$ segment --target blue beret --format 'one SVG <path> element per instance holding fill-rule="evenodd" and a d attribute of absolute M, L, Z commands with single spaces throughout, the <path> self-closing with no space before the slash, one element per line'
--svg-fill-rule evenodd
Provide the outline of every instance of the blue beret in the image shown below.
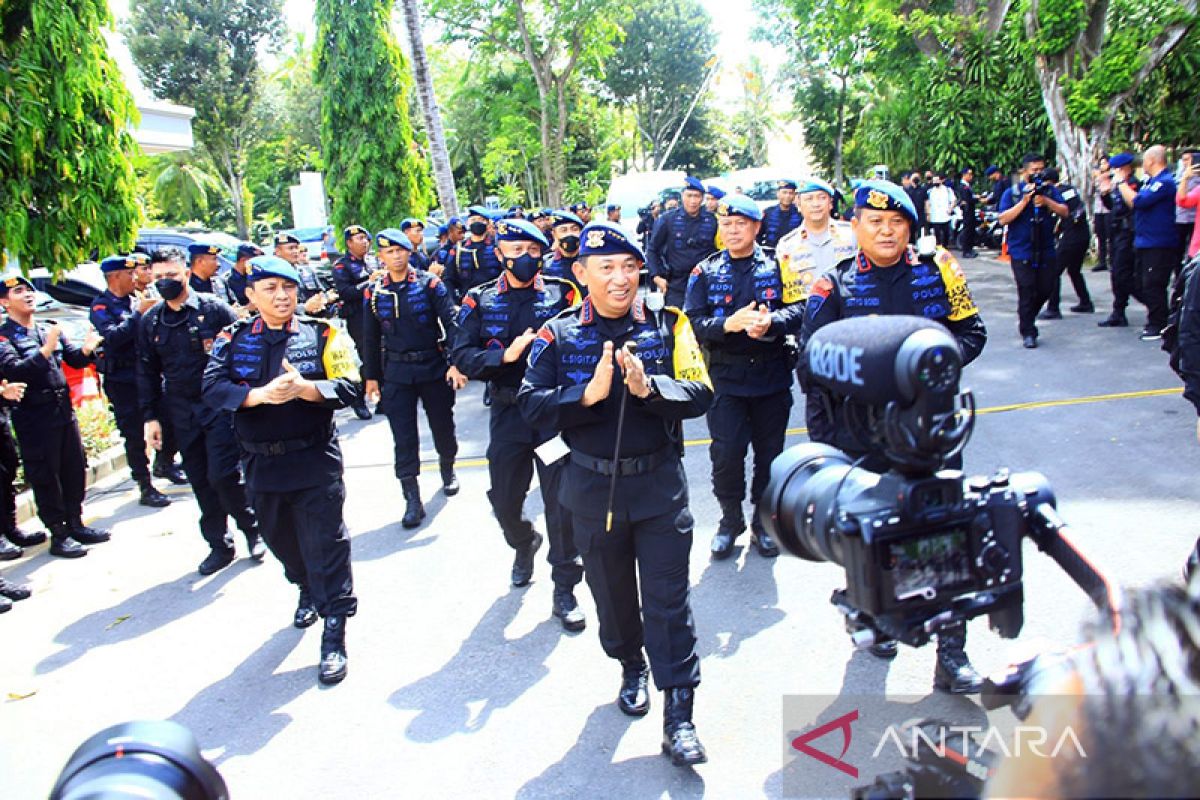
<path fill-rule="evenodd" d="M 406 218 L 401 222 L 399 228 L 403 232 L 413 227 L 420 226 L 423 230 L 425 226 L 424 222 L 419 219 L 413 218 Z"/>
<path fill-rule="evenodd" d="M 274 240 L 274 245 L 277 246 L 287 244 L 300 244 L 300 240 L 293 234 L 285 232 L 275 233 Z"/>
<path fill-rule="evenodd" d="M 489 220 L 492 219 L 492 212 L 484 206 L 474 205 L 467 208 L 467 213 L 468 217 L 473 216 L 479 216 Z"/>
<path fill-rule="evenodd" d="M 22 284 L 32 290 L 35 288 L 29 280 L 21 273 L 15 273 L 5 276 L 0 283 L 0 297 L 6 297 L 11 289 L 13 289 Z"/>
<path fill-rule="evenodd" d="M 526 218 L 532 222 L 542 219 L 548 216 L 547 210 L 543 209 L 533 209 L 527 214 Z"/>
<path fill-rule="evenodd" d="M 577 214 L 581 211 L 590 211 L 591 209 L 590 205 L 586 202 L 578 202 L 570 205 L 568 209 L 576 214 Z"/>
<path fill-rule="evenodd" d="M 581 234 L 581 243 L 579 254 L 581 258 L 590 255 L 630 254 L 640 261 L 645 262 L 645 257 L 643 251 L 625 232 L 613 224 L 604 222 L 597 222 L 586 225 Z"/>
<path fill-rule="evenodd" d="M 438 227 L 438 237 L 443 236 L 448 234 L 449 230 L 449 225 L 443 224 Z"/>
<path fill-rule="evenodd" d="M 246 243 L 240 243 L 237 249 L 237 259 L 239 260 L 251 257 L 260 256 L 264 254 L 263 250 L 254 244 Z"/>
<path fill-rule="evenodd" d="M 500 220 L 496 225 L 496 241 L 528 241 L 537 243 L 548 249 L 549 243 L 542 232 L 529 221 L 520 218 Z"/>
<path fill-rule="evenodd" d="M 247 274 L 247 282 L 253 283 L 261 279 L 277 277 L 299 284 L 300 280 L 299 274 L 293 265 L 281 258 L 271 255 L 262 255 L 252 258 L 249 263 L 250 268 Z"/>
<path fill-rule="evenodd" d="M 879 180 L 864 181 L 855 193 L 855 206 L 868 209 L 896 211 L 905 215 L 911 224 L 917 224 L 917 214 L 911 199 L 901 187 L 889 181 Z"/>
<path fill-rule="evenodd" d="M 796 190 L 797 188 L 797 184 L 795 180 L 789 179 L 783 179 L 778 182 L 777 189 L 789 189 Z"/>
<path fill-rule="evenodd" d="M 997 172 L 1001 171 L 999 165 L 992 164 L 987 166 L 984 172 L 984 176 Z"/>
<path fill-rule="evenodd" d="M 350 237 L 361 233 L 366 235 L 370 239 L 371 235 L 369 231 L 363 226 L 357 224 L 353 224 L 346 227 L 343 231 L 343 237 L 344 241 L 348 241 Z"/>
<path fill-rule="evenodd" d="M 619 204 L 611 203 L 606 205 L 606 212 L 611 212 L 615 210 L 621 210 L 622 206 Z"/>
<path fill-rule="evenodd" d="M 827 193 L 832 198 L 836 195 L 832 186 L 826 182 L 816 177 L 809 177 L 803 186 L 798 189 L 798 194 L 820 191 Z"/>
<path fill-rule="evenodd" d="M 401 231 L 389 228 L 383 230 L 376 234 L 375 239 L 375 244 L 377 248 L 384 248 L 394 246 L 400 246 L 410 251 L 413 251 L 413 246 L 406 235 Z"/>
<path fill-rule="evenodd" d="M 703 194 L 707 191 L 701 181 L 691 176 L 686 176 L 685 181 L 684 190 L 695 190 Z"/>
<path fill-rule="evenodd" d="M 726 196 L 726 192 L 716 185 L 710 185 L 706 187 L 706 192 L 713 197 L 718 200 Z"/>
<path fill-rule="evenodd" d="M 762 213 L 757 204 L 749 197 L 739 194 L 730 194 L 723 197 L 718 204 L 716 213 L 717 217 L 736 216 L 741 216 L 756 221 L 761 221 Z"/>
<path fill-rule="evenodd" d="M 100 267 L 103 273 L 106 273 L 135 268 L 139 262 L 132 254 L 129 255 L 114 255 L 106 258 L 101 262 Z"/>
<path fill-rule="evenodd" d="M 198 242 L 193 242 L 187 246 L 187 252 L 191 258 L 202 255 L 216 255 L 220 253 L 220 249 L 218 245 Z"/>
<path fill-rule="evenodd" d="M 577 216 L 569 211 L 565 210 L 557 210 L 552 212 L 550 216 L 552 221 L 552 228 L 564 224 L 574 224 L 578 225 L 582 228 L 584 225 L 583 221 Z"/>
<path fill-rule="evenodd" d="M 463 221 L 460 217 L 454 216 L 455 217 L 450 217 L 446 224 L 447 228 L 459 227 L 463 227 Z"/>
<path fill-rule="evenodd" d="M 1134 156 L 1128 152 L 1121 152 L 1121 153 L 1108 157 L 1108 163 L 1110 167 L 1115 168 L 1123 167 L 1132 164 L 1134 161 Z"/>

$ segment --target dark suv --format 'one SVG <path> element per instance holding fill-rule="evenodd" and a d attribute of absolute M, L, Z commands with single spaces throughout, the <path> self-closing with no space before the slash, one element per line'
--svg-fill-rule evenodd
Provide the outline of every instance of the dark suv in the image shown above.
<path fill-rule="evenodd" d="M 221 273 L 229 272 L 236 260 L 236 250 L 241 241 L 223 232 L 215 232 L 200 228 L 159 228 L 159 229 L 140 229 L 137 240 L 137 246 L 148 253 L 167 247 L 175 247 L 186 253 L 187 246 L 196 242 L 217 245 L 222 250 L 218 257 Z"/>

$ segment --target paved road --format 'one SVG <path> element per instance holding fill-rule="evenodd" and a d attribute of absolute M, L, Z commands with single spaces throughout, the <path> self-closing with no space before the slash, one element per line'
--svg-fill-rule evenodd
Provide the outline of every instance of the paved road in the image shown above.
<path fill-rule="evenodd" d="M 659 754 L 661 696 L 647 719 L 632 721 L 613 707 L 619 672 L 599 649 L 590 595 L 579 594 L 591 624 L 581 635 L 565 635 L 549 615 L 552 586 L 543 560 L 529 589 L 510 590 L 507 580 L 511 557 L 485 501 L 486 416 L 473 386 L 459 397 L 462 493 L 449 501 L 438 493 L 434 472 L 422 478 L 430 517 L 416 532 L 400 529 L 401 498 L 391 470 L 390 438 L 385 420 L 343 422 L 356 585 L 362 609 L 349 628 L 350 677 L 338 688 L 320 689 L 315 680 L 320 626 L 301 633 L 289 625 L 296 597 L 271 559 L 261 566 L 244 559 L 209 579 L 194 573 L 204 553 L 190 496 L 175 490 L 176 503 L 161 512 L 140 508 L 128 482 L 95 491 L 88 509 L 113 530 L 113 540 L 76 562 L 51 560 L 41 547 L 3 573 L 32 584 L 37 594 L 0 619 L 4 652 L 0 676 L 0 792 L 5 798 L 43 797 L 74 746 L 102 727 L 134 718 L 173 718 L 191 727 L 238 797 L 716 797 L 780 796 L 786 741 L 781 702 L 786 694 L 880 692 L 929 695 L 933 649 L 905 650 L 890 667 L 852 650 L 827 597 L 840 584 L 839 569 L 786 557 L 769 562 L 741 548 L 735 560 L 711 564 L 706 553 L 718 510 L 710 495 L 704 421 L 688 425 L 687 463 L 698 525 L 692 557 L 693 603 L 703 659 L 695 718 L 711 762 L 693 771 L 678 770 Z M 1197 534 L 1195 414 L 1176 393 L 1060 405 L 1058 400 L 1178 387 L 1157 345 L 1138 342 L 1139 311 L 1130 330 L 1098 330 L 1094 314 L 1043 324 L 1042 348 L 1024 352 L 1016 334 L 1014 289 L 1006 266 L 981 258 L 967 268 L 990 331 L 989 346 L 967 377 L 984 411 L 1033 402 L 1045 405 L 983 414 L 966 457 L 969 472 L 1034 468 L 1048 475 L 1080 540 L 1111 575 L 1130 585 L 1174 578 Z M 1016 643 L 998 640 L 980 619 L 972 624 L 969 651 L 982 669 L 1002 667 L 1015 645 L 1072 641 L 1088 611 L 1085 599 L 1055 566 L 1028 547 L 1025 631 Z M 1107 274 L 1087 274 L 1099 301 L 1107 301 Z M 796 404 L 792 425 L 802 427 L 802 403 Z"/>

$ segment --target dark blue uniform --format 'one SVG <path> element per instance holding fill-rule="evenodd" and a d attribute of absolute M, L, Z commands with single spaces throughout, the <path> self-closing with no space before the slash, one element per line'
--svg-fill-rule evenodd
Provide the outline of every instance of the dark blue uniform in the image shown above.
<path fill-rule="evenodd" d="M 456 258 L 446 270 L 443 277 L 455 303 L 460 303 L 470 289 L 497 279 L 504 270 L 496 252 L 495 243 L 489 238 L 479 242 L 466 239 L 459 243 Z"/>
<path fill-rule="evenodd" d="M 315 295 L 323 293 L 329 288 L 323 279 L 313 267 L 301 263 L 301 265 L 293 265 L 300 279 L 298 291 L 298 302 L 300 306 Z M 340 309 L 341 303 L 349 299 L 356 303 L 359 295 L 355 294 L 350 298 L 342 297 L 339 292 L 339 301 L 331 303 L 323 309 L 312 314 L 311 316 L 324 318 L 338 316 Z"/>
<path fill-rule="evenodd" d="M 417 477 L 420 468 L 417 402 L 424 406 L 440 461 L 452 463 L 457 453 L 453 412 L 455 394 L 445 378 L 449 365 L 446 350 L 456 331 L 455 310 L 445 283 L 435 276 L 409 267 L 403 280 L 397 284 L 389 275 L 369 286 L 364 295 L 364 316 L 363 379 L 380 381 L 381 400 L 379 408 L 387 415 L 394 439 L 396 477 L 402 480 Z"/>
<path fill-rule="evenodd" d="M 165 409 L 177 438 L 183 464 L 199 506 L 201 533 L 215 554 L 233 551 L 226 518 L 232 516 L 251 544 L 257 541 L 256 521 L 247 500 L 231 413 L 210 408 L 201 401 L 201 381 L 212 345 L 220 331 L 237 320 L 235 312 L 218 298 L 189 291 L 183 306 L 177 312 L 161 301 L 144 315 L 139 327 L 138 349 L 138 391 L 144 421 L 157 420 L 160 407 Z"/>
<path fill-rule="evenodd" d="M 342 302 L 341 315 L 346 321 L 346 328 L 360 353 L 363 348 L 363 305 L 360 299 L 370 281 L 371 267 L 364 259 L 356 259 L 347 253 L 333 263 L 332 270 L 332 281 Z"/>
<path fill-rule="evenodd" d="M 1173 174 L 1167 167 L 1148 179 L 1134 197 L 1134 241 L 1139 281 L 1147 311 L 1146 333 L 1158 335 L 1167 324 L 1168 310 L 1167 291 L 1173 271 L 1180 266 L 1178 258 L 1178 234 L 1175 227 L 1175 200 L 1177 189 Z"/>
<path fill-rule="evenodd" d="M 1113 297 L 1112 318 L 1124 321 L 1126 309 L 1131 297 L 1141 303 L 1145 302 L 1137 274 L 1134 246 L 1134 210 L 1124 200 L 1115 183 L 1111 191 L 1101 196 L 1102 204 L 1111 210 L 1109 223 L 1110 239 L 1109 251 L 1110 281 Z M 1131 176 L 1128 183 L 1136 190 L 1140 190 L 1141 183 Z"/>
<path fill-rule="evenodd" d="M 560 257 L 551 253 L 546 259 L 542 272 L 544 276 L 551 277 L 567 281 L 577 290 L 580 300 L 587 295 L 586 287 L 580 286 L 573 269 L 579 257 Z"/>
<path fill-rule="evenodd" d="M 226 279 L 219 273 L 214 273 L 209 279 L 203 279 L 194 273 L 189 276 L 189 286 L 192 291 L 212 295 L 224 302 L 229 303 L 234 302 L 233 296 L 229 289 Z"/>
<path fill-rule="evenodd" d="M 34 321 L 32 328 L 26 328 L 10 318 L 0 325 L 0 376 L 9 381 L 28 384 L 23 399 L 12 411 L 13 428 L 17 438 L 26 479 L 33 491 L 39 517 L 55 539 L 69 538 L 72 529 L 82 527 L 82 508 L 85 491 L 85 455 L 62 364 L 81 370 L 93 362 L 93 358 L 61 336 L 56 351 L 48 361 L 39 352 L 45 341 L 47 324 Z"/>
<path fill-rule="evenodd" d="M 796 204 L 785 210 L 778 203 L 767 208 L 763 212 L 760 230 L 757 239 L 759 245 L 773 252 L 778 244 L 779 240 L 792 231 L 800 227 L 803 221 L 803 217 Z"/>
<path fill-rule="evenodd" d="M 507 272 L 498 281 L 471 290 L 462 303 L 451 357 L 459 370 L 473 380 L 488 381 L 491 406 L 487 456 L 490 480 L 489 499 L 508 544 L 516 550 L 528 545 L 534 537 L 534 529 L 522 512 L 536 463 L 550 543 L 548 558 L 556 587 L 573 588 L 583 576 L 568 517 L 557 499 L 562 463 L 546 465 L 536 458 L 533 450 L 556 434 L 552 427 L 534 427 L 524 421 L 516 405 L 516 396 L 527 366 L 524 356 L 511 363 L 503 363 L 504 350 L 528 329 L 539 330 L 546 321 L 576 304 L 578 293 L 572 283 L 552 277 L 536 277 L 532 285 L 520 289 L 509 285 Z"/>
<path fill-rule="evenodd" d="M 228 274 L 225 279 L 230 301 L 235 304 L 241 306 L 248 306 L 248 300 L 246 293 L 247 280 L 246 275 L 233 268 Z"/>
<path fill-rule="evenodd" d="M 647 267 L 652 278 L 661 277 L 667 279 L 668 285 L 664 300 L 668 306 L 682 307 L 689 277 L 695 266 L 716 251 L 717 217 L 702 207 L 694 217 L 687 214 L 683 208 L 674 209 L 660 216 L 656 222 L 647 249 Z"/>
<path fill-rule="evenodd" d="M 432 263 L 432 257 L 421 248 L 415 246 L 410 255 L 409 266 L 426 272 Z"/>
<path fill-rule="evenodd" d="M 689 605 L 689 559 L 693 526 L 682 459 L 682 420 L 705 414 L 712 400 L 712 388 L 687 317 L 673 307 L 652 313 L 639 298 L 626 315 L 612 320 L 598 315 L 588 299 L 579 310 L 565 312 L 543 326 L 533 344 L 518 401 L 523 416 L 533 427 L 559 430 L 571 451 L 565 462 L 559 500 L 572 514 L 575 542 L 583 556 L 586 577 L 596 602 L 602 644 L 607 655 L 624 663 L 641 661 L 644 642 L 655 682 L 660 689 L 697 686 L 700 678 L 695 632 Z M 627 400 L 619 464 L 612 461 L 623 382 L 617 366 L 608 398 L 588 408 L 580 403 L 607 340 L 617 349 L 634 340 L 653 389 L 649 398 Z M 605 510 L 612 472 L 618 472 L 612 530 L 606 532 Z"/>
<path fill-rule="evenodd" d="M 321 617 L 354 615 L 357 607 L 351 572 L 350 537 L 342 519 L 345 494 L 342 457 L 333 420 L 334 410 L 354 404 L 362 394 L 353 344 L 326 322 L 295 317 L 282 329 L 273 330 L 259 317 L 238 322 L 218 333 L 203 375 L 203 401 L 223 418 L 232 415 L 238 443 L 245 455 L 246 480 L 264 540 L 283 565 L 287 579 L 309 595 Z M 284 358 L 305 378 L 315 382 L 322 398 L 319 404 L 298 398 L 283 404 L 241 408 L 251 389 L 263 386 L 282 373 Z"/>
<path fill-rule="evenodd" d="M 457 260 L 458 245 L 447 242 L 440 245 L 433 257 L 434 263 L 441 265 L 444 271 L 448 269 Z"/>
<path fill-rule="evenodd" d="M 791 386 L 795 357 L 785 337 L 798 334 L 803 317 L 803 302 L 784 304 L 782 281 L 778 265 L 757 246 L 752 256 L 736 260 L 723 250 L 697 266 L 689 283 L 685 309 L 699 341 L 709 349 L 709 370 L 716 393 L 707 420 L 713 442 L 710 448 L 714 494 L 723 505 L 737 505 L 740 519 L 740 504 L 745 496 L 745 460 L 749 444 L 754 443 L 754 474 L 749 499 L 756 504 L 768 482 L 771 462 L 782 450 L 792 401 Z M 772 312 L 772 326 L 766 337 L 756 340 L 744 332 L 729 333 L 724 330 L 725 319 L 751 302 L 764 305 Z"/>
<path fill-rule="evenodd" d="M 1007 242 L 1011 268 L 1018 291 L 1018 326 L 1021 337 L 1038 337 L 1036 318 L 1041 309 L 1051 298 L 1053 290 L 1059 279 L 1055 241 L 1055 229 L 1060 218 L 1048 207 L 1037 207 L 1031 199 L 1021 213 L 1007 227 Z M 1028 184 L 1022 182 L 1004 192 L 999 207 L 1001 214 L 1017 205 L 1027 191 Z M 1047 184 L 1038 189 L 1048 198 L 1058 203 L 1065 203 L 1061 194 L 1054 185 Z"/>
<path fill-rule="evenodd" d="M 123 438 L 125 452 L 132 477 L 143 488 L 150 484 L 149 462 L 147 458 L 142 414 L 138 399 L 137 380 L 137 331 L 142 315 L 133 309 L 133 296 L 118 297 L 107 289 L 93 300 L 89 317 L 92 324 L 104 340 L 102 350 L 97 353 L 96 366 L 103 379 L 103 390 L 111 405 L 117 426 Z"/>

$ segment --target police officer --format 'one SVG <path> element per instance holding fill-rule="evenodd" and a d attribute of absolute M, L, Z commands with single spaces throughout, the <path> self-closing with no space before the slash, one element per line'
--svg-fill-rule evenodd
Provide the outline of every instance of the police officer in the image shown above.
<path fill-rule="evenodd" d="M 570 205 L 568 209 L 580 219 L 585 225 L 590 223 L 592 218 L 592 210 L 590 206 L 587 202 L 582 201 Z"/>
<path fill-rule="evenodd" d="M 745 461 L 749 445 L 754 446 L 754 471 L 749 500 L 756 505 L 769 479 L 771 462 L 782 450 L 792 401 L 791 386 L 794 357 L 786 337 L 799 333 L 804 304 L 796 300 L 785 302 L 783 282 L 778 265 L 756 243 L 763 214 L 751 198 L 737 194 L 724 196 L 716 211 L 725 248 L 696 267 L 689 283 L 685 310 L 700 342 L 707 346 L 715 396 L 708 414 L 713 490 L 723 512 L 711 545 L 712 557 L 719 560 L 731 556 L 734 542 L 746 527 L 741 504 L 745 497 Z M 752 517 L 753 543 L 762 557 L 775 558 L 780 552 L 756 514 Z"/>
<path fill-rule="evenodd" d="M 295 268 L 300 279 L 299 289 L 301 306 L 306 314 L 316 317 L 329 317 L 331 305 L 337 303 L 339 296 L 336 289 L 326 289 L 316 272 L 308 264 L 307 254 L 298 238 L 292 234 L 280 232 L 274 236 L 274 255 L 288 262 Z M 357 302 L 357 294 L 351 301 Z"/>
<path fill-rule="evenodd" d="M 704 201 L 706 210 L 716 215 L 719 201 L 727 195 L 722 189 L 714 184 L 706 186 Z"/>
<path fill-rule="evenodd" d="M 622 663 L 622 679 L 617 705 L 626 715 L 641 716 L 649 711 L 644 643 L 656 684 L 665 694 L 663 751 L 678 765 L 701 763 L 707 759 L 692 722 L 693 693 L 700 680 L 696 638 L 689 605 L 688 559 L 694 522 L 687 506 L 687 482 L 682 463 L 682 420 L 703 415 L 712 401 L 711 383 L 689 322 L 677 308 L 652 311 L 636 294 L 644 255 L 623 230 L 605 223 L 593 223 L 583 229 L 581 256 L 589 296 L 578 310 L 566 311 L 544 325 L 533 342 L 518 401 L 523 416 L 533 427 L 558 429 L 567 447 L 559 501 L 571 511 L 575 541 L 583 555 L 586 578 L 596 601 L 601 641 L 606 654 Z M 636 355 L 625 344 L 637 345 Z M 623 427 L 618 421 L 624 406 Z"/>
<path fill-rule="evenodd" d="M 227 527 L 227 517 L 232 516 L 243 533 L 252 559 L 261 560 L 265 555 L 254 516 L 247 501 L 231 413 L 208 408 L 201 401 L 201 380 L 209 352 L 219 332 L 238 319 L 231 307 L 213 296 L 196 292 L 189 287 L 187 268 L 177 259 L 154 263 L 155 288 L 163 300 L 143 314 L 138 337 L 138 391 L 148 444 L 156 448 L 161 445 L 162 429 L 159 413 L 165 413 L 173 427 L 183 459 L 183 467 L 191 483 L 200 511 L 200 531 L 211 550 L 198 567 L 200 575 L 210 575 L 231 564 L 235 553 Z"/>
<path fill-rule="evenodd" d="M 806 300 L 815 280 L 838 264 L 854 255 L 858 247 L 850 221 L 832 219 L 833 204 L 836 193 L 831 185 L 817 178 L 809 178 L 798 193 L 799 205 L 804 214 L 800 227 L 780 239 L 775 253 L 783 280 L 783 299 L 786 304 Z"/>
<path fill-rule="evenodd" d="M 552 612 L 567 631 L 579 631 L 585 627 L 585 618 L 574 597 L 574 588 L 582 578 L 582 569 L 567 515 L 557 501 L 561 463 L 545 464 L 535 457 L 534 449 L 555 436 L 554 429 L 534 427 L 525 422 L 516 406 L 516 397 L 526 366 L 526 352 L 542 325 L 561 311 L 577 305 L 579 292 L 569 280 L 541 275 L 542 253 L 549 243 L 537 228 L 522 219 L 497 222 L 497 244 L 506 272 L 495 282 L 470 290 L 461 307 L 452 355 L 455 366 L 470 379 L 488 381 L 491 409 L 490 435 L 487 454 L 490 483 L 488 497 L 509 546 L 516 551 L 510 579 L 514 587 L 526 586 L 532 577 L 534 556 L 543 539 L 522 513 L 536 463 L 550 543 L 549 559 L 554 587 Z"/>
<path fill-rule="evenodd" d="M 161 447 L 153 454 L 152 477 L 168 479 L 173 485 L 188 485 L 188 480 L 181 466 L 175 459 L 179 451 L 173 428 L 165 411 L 159 415 L 161 430 Z M 152 297 L 156 303 L 160 298 L 154 285 L 152 264 L 167 261 L 180 257 L 174 248 L 157 249 L 149 257 L 135 251 L 134 255 L 138 260 L 138 266 L 135 272 L 136 297 L 138 301 Z"/>
<path fill-rule="evenodd" d="M 1064 272 L 1068 275 L 1078 299 L 1078 304 L 1069 310 L 1076 313 L 1093 313 L 1094 307 L 1086 282 L 1082 274 L 1082 264 L 1090 246 L 1091 235 L 1084 203 L 1077 189 L 1068 183 L 1060 183 L 1058 171 L 1049 167 L 1044 173 L 1046 182 L 1057 187 L 1067 206 L 1068 215 L 1059 222 L 1057 245 L 1057 266 L 1059 275 L 1054 284 L 1044 318 L 1061 318 L 1061 277 Z"/>
<path fill-rule="evenodd" d="M 613 204 L 611 203 L 606 205 L 606 221 L 612 224 L 619 226 L 621 225 L 621 214 L 622 208 L 620 204 Z"/>
<path fill-rule="evenodd" d="M 466 384 L 467 378 L 448 362 L 447 351 L 456 331 L 455 310 L 445 283 L 435 276 L 409 266 L 412 244 L 402 232 L 387 228 L 375 236 L 376 258 L 387 273 L 369 286 L 365 292 L 363 370 L 366 394 L 388 418 L 394 440 L 395 474 L 400 481 L 406 504 L 401 524 L 406 528 L 416 528 L 425 516 L 418 480 L 420 466 L 417 421 L 418 400 L 424 408 L 439 457 L 444 494 L 451 497 L 460 490 L 453 466 L 457 450 L 453 412 L 456 391 Z"/>
<path fill-rule="evenodd" d="M 238 245 L 236 253 L 236 260 L 232 270 L 226 277 L 226 283 L 230 297 L 230 301 L 240 313 L 244 309 L 248 310 L 249 306 L 246 294 L 247 277 L 250 259 L 264 254 L 262 250 L 254 244 L 243 242 Z"/>
<path fill-rule="evenodd" d="M 495 252 L 495 245 L 491 235 L 492 223 L 489 211 L 481 206 L 472 206 L 468 209 L 467 224 L 468 235 L 459 245 L 457 255 L 443 277 L 455 303 L 459 303 L 470 289 L 498 278 L 503 269 Z"/>
<path fill-rule="evenodd" d="M 11 428 L 11 408 L 19 404 L 24 395 L 27 384 L 0 379 L 0 561 L 15 560 L 23 555 L 23 547 L 33 546 L 45 542 L 46 536 L 41 532 L 30 534 L 18 528 L 15 481 L 21 464 Z M 4 581 L 0 578 L 0 594 L 10 599 L 25 599 L 5 595 L 3 588 Z"/>
<path fill-rule="evenodd" d="M 1117 187 L 1123 200 L 1134 211 L 1134 245 L 1137 268 L 1137 279 L 1142 291 L 1142 302 L 1147 306 L 1147 323 L 1140 337 L 1142 341 L 1156 341 L 1162 338 L 1162 330 L 1166 327 L 1168 312 L 1167 289 L 1173 272 L 1179 265 L 1177 258 L 1177 235 L 1174 224 L 1176 183 L 1167 161 L 1165 149 L 1160 145 L 1153 145 L 1143 153 L 1142 166 L 1147 177 L 1143 186 L 1136 190 L 1127 182 L 1118 183 Z"/>
<path fill-rule="evenodd" d="M 958 184 L 955 188 L 962 211 L 962 229 L 959 242 L 962 258 L 967 259 L 977 258 L 974 248 L 976 239 L 977 217 L 977 197 L 972 186 L 975 176 L 973 168 L 967 167 L 960 172 Z"/>
<path fill-rule="evenodd" d="M 653 282 L 665 296 L 665 304 L 681 308 L 684 301 L 688 280 L 694 267 L 716 251 L 717 223 L 715 216 L 702 207 L 705 188 L 699 180 L 688 176 L 681 196 L 682 206 L 664 213 L 655 222 L 647 253 L 647 266 Z"/>
<path fill-rule="evenodd" d="M 974 360 L 984 348 L 987 334 L 959 265 L 948 251 L 938 249 L 932 258 L 919 258 L 909 245 L 910 229 L 917 222 L 917 211 L 903 188 L 886 181 L 866 181 L 856 190 L 854 227 L 859 247 L 856 255 L 817 280 L 808 299 L 800 336 L 802 349 L 816 330 L 839 319 L 872 315 L 914 315 L 934 320 L 944 325 L 960 345 L 964 365 Z M 856 457 L 864 457 L 863 467 L 880 472 L 887 466 L 877 460 L 835 419 L 828 396 L 808 380 L 806 359 L 802 355 L 798 370 L 800 384 L 807 394 L 806 411 L 810 440 L 833 445 Z M 939 631 L 934 687 L 953 693 L 978 692 L 983 678 L 972 667 L 964 651 L 966 630 L 963 625 Z M 895 641 L 872 646 L 872 654 L 890 660 L 897 654 Z"/>
<path fill-rule="evenodd" d="M 456 259 L 459 244 L 463 238 L 465 229 L 461 220 L 457 217 L 451 217 L 446 224 L 446 239 L 436 252 L 434 256 L 434 264 L 430 271 L 444 279 L 446 271 Z"/>
<path fill-rule="evenodd" d="M 543 274 L 547 276 L 569 281 L 579 289 L 582 281 L 576 272 L 581 233 L 584 225 L 581 219 L 570 211 L 558 210 L 551 213 L 552 250 L 549 255 Z"/>
<path fill-rule="evenodd" d="M 194 291 L 213 295 L 224 302 L 232 304 L 232 296 L 228 289 L 224 277 L 219 274 L 219 263 L 218 256 L 220 249 L 217 245 L 194 242 L 187 246 L 190 270 L 189 285 Z"/>
<path fill-rule="evenodd" d="M 1128 327 L 1126 311 L 1130 298 L 1145 302 L 1137 276 L 1134 247 L 1134 212 L 1132 206 L 1125 201 L 1119 188 L 1123 183 L 1136 193 L 1142 186 L 1133 174 L 1132 167 L 1134 159 L 1131 153 L 1123 152 L 1109 157 L 1108 163 L 1111 173 L 1100 178 L 1101 203 L 1112 212 L 1109 223 L 1110 235 L 1109 260 L 1111 285 L 1113 296 L 1113 307 L 1109 317 L 1097 324 L 1101 327 Z"/>
<path fill-rule="evenodd" d="M 334 410 L 355 404 L 361 392 L 357 355 L 349 338 L 327 322 L 296 317 L 299 277 L 293 266 L 274 256 L 264 256 L 253 259 L 247 289 L 260 313 L 255 319 L 239 321 L 219 333 L 203 376 L 203 400 L 221 414 L 232 414 L 238 442 L 245 454 L 246 479 L 263 538 L 284 567 L 285 577 L 299 588 L 300 598 L 293 624 L 302 629 L 314 623 L 318 615 L 324 619 L 318 680 L 324 684 L 339 683 L 347 674 L 345 625 L 358 608 L 352 582 L 350 538 L 342 517 L 345 495 L 343 462 L 333 418 Z"/>
<path fill-rule="evenodd" d="M 362 297 L 374 273 L 373 267 L 367 262 L 370 245 L 370 233 L 360 225 L 352 224 L 342 230 L 346 253 L 334 262 L 331 272 L 334 286 L 339 296 L 348 299 L 341 306 L 341 315 L 345 319 L 346 329 L 354 343 L 358 352 L 362 352 L 364 315 L 362 302 L 356 299 Z M 359 420 L 369 420 L 373 415 L 362 393 L 351 406 Z"/>
<path fill-rule="evenodd" d="M 50 554 L 57 557 L 75 558 L 87 555 L 81 544 L 96 544 L 109 540 L 109 533 L 82 524 L 86 459 L 62 364 L 81 369 L 91 364 L 102 338 L 91 330 L 80 347 L 69 342 L 58 325 L 34 322 L 36 294 L 31 283 L 20 274 L 8 276 L 0 285 L 0 303 L 8 317 L 0 327 L 0 379 L 27 385 L 22 398 L 11 414 L 26 478 L 32 489 L 39 516 L 51 536 Z"/>
<path fill-rule="evenodd" d="M 777 203 L 765 209 L 758 241 L 760 245 L 768 250 L 772 255 L 780 240 L 789 233 L 799 227 L 803 219 L 802 212 L 795 204 L 797 185 L 795 181 L 788 179 L 779 181 L 777 189 Z"/>
<path fill-rule="evenodd" d="M 400 224 L 400 231 L 405 233 L 413 248 L 410 260 L 410 266 L 423 271 L 429 271 L 432 260 L 425 250 L 424 237 L 424 224 L 421 220 L 414 218 L 406 218 Z"/>
<path fill-rule="evenodd" d="M 158 302 L 148 297 L 134 300 L 134 273 L 138 260 L 131 255 L 115 255 L 102 260 L 101 266 L 108 288 L 92 301 L 89 318 L 93 326 L 103 338 L 103 347 L 97 351 L 96 367 L 103 380 L 103 390 L 110 403 L 117 426 L 122 436 L 130 473 L 140 490 L 139 504 L 152 507 L 164 507 L 170 503 L 169 498 L 157 490 L 152 483 L 137 389 L 137 327 L 144 313 Z"/>

